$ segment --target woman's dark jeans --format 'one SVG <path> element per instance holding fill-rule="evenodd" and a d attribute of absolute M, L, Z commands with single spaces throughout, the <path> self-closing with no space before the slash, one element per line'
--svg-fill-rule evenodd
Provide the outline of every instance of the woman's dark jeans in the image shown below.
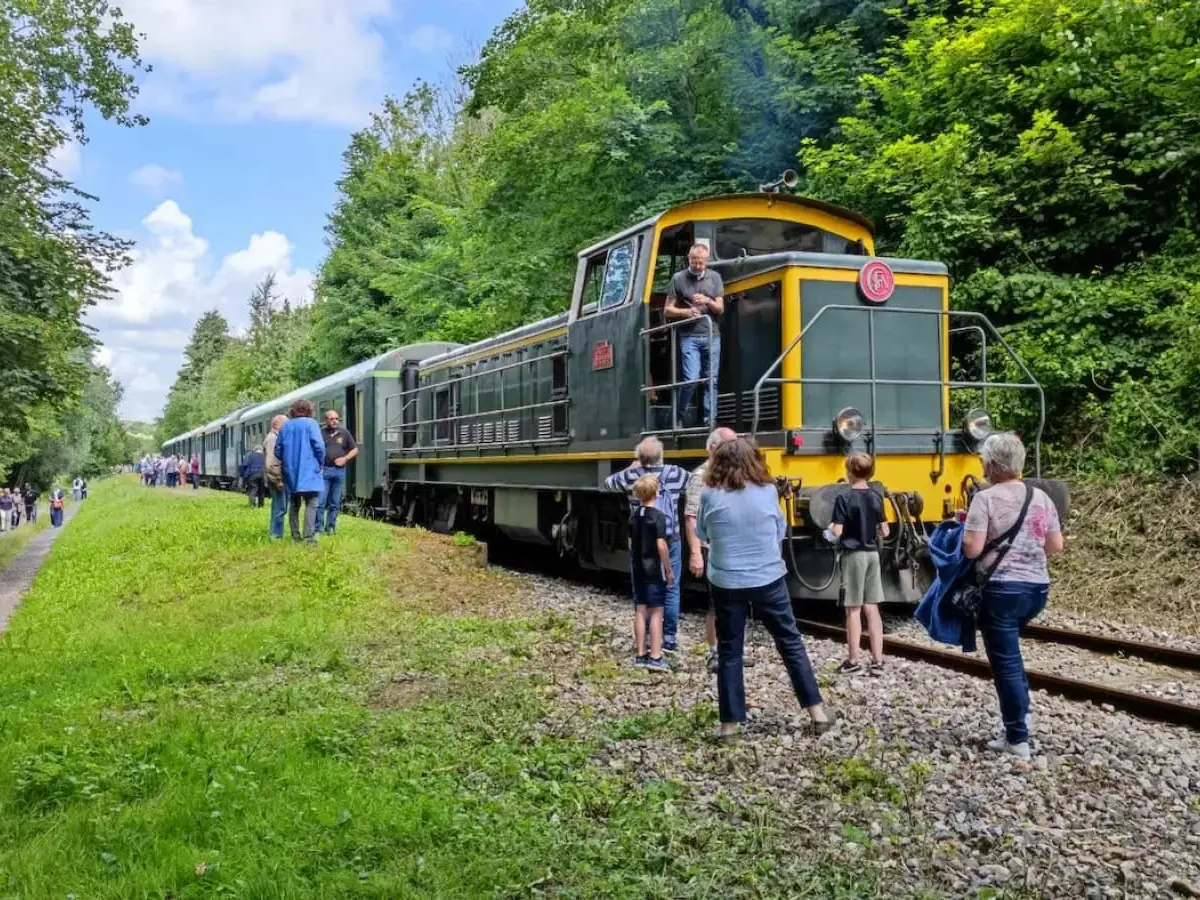
<path fill-rule="evenodd" d="M 1048 597 L 1049 585 L 1020 582 L 991 581 L 984 589 L 978 620 L 998 696 L 1007 741 L 1012 745 L 1028 741 L 1029 688 L 1020 648 L 1019 637 L 1025 626 L 1045 609 Z"/>
<path fill-rule="evenodd" d="M 751 605 L 772 636 L 786 668 L 801 707 L 808 708 L 822 703 L 818 686 L 792 610 L 790 597 L 785 579 L 781 578 L 775 582 L 761 587 L 742 589 L 728 589 L 712 586 L 719 659 L 718 682 L 720 720 L 724 723 L 745 722 L 746 716 L 743 669 L 743 652 L 746 617 Z"/>

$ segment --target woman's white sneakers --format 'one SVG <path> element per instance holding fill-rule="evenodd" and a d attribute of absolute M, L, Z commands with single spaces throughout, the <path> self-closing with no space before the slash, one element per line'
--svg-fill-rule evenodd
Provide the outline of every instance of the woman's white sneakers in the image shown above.
<path fill-rule="evenodd" d="M 1006 738 L 999 738 L 987 742 L 986 746 L 988 750 L 995 752 L 1006 753 L 1015 756 L 1022 761 L 1027 762 L 1031 761 L 1031 751 L 1028 741 L 1015 744 L 1009 743 Z"/>

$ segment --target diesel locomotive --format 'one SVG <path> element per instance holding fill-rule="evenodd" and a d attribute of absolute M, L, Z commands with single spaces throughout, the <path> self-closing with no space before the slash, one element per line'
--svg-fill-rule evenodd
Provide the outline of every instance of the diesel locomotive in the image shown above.
<path fill-rule="evenodd" d="M 230 488 L 245 450 L 262 441 L 272 417 L 303 395 L 322 411 L 335 408 L 362 448 L 347 473 L 346 502 L 351 509 L 400 523 L 523 542 L 572 559 L 585 568 L 627 571 L 628 504 L 624 497 L 600 491 L 605 477 L 630 463 L 634 444 L 650 433 L 662 439 L 668 460 L 690 468 L 705 459 L 705 438 L 715 423 L 754 437 L 777 478 L 789 531 L 784 547 L 795 597 L 835 599 L 838 589 L 836 554 L 822 536 L 843 483 L 845 455 L 861 449 L 877 457 L 875 488 L 883 497 L 893 528 L 882 552 L 887 599 L 913 601 L 924 590 L 923 548 L 932 526 L 963 511 L 983 481 L 977 447 L 993 428 L 987 402 L 1003 391 L 1025 392 L 1039 413 L 1038 433 L 1027 435 L 1034 474 L 1066 516 L 1067 493 L 1061 483 L 1040 480 L 1040 440 L 1045 401 L 1036 380 L 984 315 L 950 309 L 948 269 L 935 261 L 876 257 L 872 224 L 856 212 L 780 190 L 795 181 L 791 172 L 756 193 L 711 196 L 674 206 L 579 252 L 574 289 L 566 312 L 472 344 L 428 343 L 402 347 L 164 442 L 163 453 L 200 454 L 203 483 Z M 714 323 L 722 343 L 721 364 L 693 394 L 716 390 L 714 422 L 698 422 L 695 409 L 677 409 L 682 380 L 677 336 L 682 320 L 663 316 L 668 284 L 697 242 L 710 248 L 709 264 L 725 281 L 725 311 Z"/>

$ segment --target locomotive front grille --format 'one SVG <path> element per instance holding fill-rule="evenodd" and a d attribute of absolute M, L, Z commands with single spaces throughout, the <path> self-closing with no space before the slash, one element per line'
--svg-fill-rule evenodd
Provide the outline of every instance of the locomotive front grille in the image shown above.
<path fill-rule="evenodd" d="M 550 415 L 538 416 L 537 436 L 539 440 L 548 440 L 553 437 L 553 417 Z"/>
<path fill-rule="evenodd" d="M 507 440 L 511 442 L 519 441 L 520 437 L 520 424 L 518 420 L 509 420 L 507 423 Z"/>
<path fill-rule="evenodd" d="M 490 422 L 483 423 L 483 431 L 482 442 L 487 443 L 493 442 L 494 438 L 494 423 Z"/>

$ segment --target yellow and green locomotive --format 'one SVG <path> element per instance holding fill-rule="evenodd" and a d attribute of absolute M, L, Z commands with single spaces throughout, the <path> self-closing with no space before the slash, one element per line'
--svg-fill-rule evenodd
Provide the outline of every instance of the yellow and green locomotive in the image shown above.
<path fill-rule="evenodd" d="M 661 438 L 668 459 L 689 468 L 703 461 L 710 427 L 724 425 L 756 438 L 781 486 L 781 500 L 791 529 L 785 546 L 795 597 L 837 597 L 834 549 L 823 539 L 848 453 L 862 449 L 876 456 L 876 485 L 894 526 L 884 552 L 885 591 L 892 600 L 913 600 L 923 587 L 919 562 L 931 527 L 965 509 L 982 476 L 977 447 L 990 430 L 989 393 L 1025 390 L 1043 416 L 1042 392 L 1029 372 L 982 314 L 950 311 L 948 271 L 936 262 L 876 257 L 872 224 L 852 211 L 780 191 L 795 180 L 792 173 L 757 193 L 706 197 L 671 208 L 580 252 L 570 308 L 561 314 L 470 345 L 425 344 L 397 349 L 163 444 L 165 452 L 201 452 L 205 475 L 225 486 L 243 453 L 295 397 L 308 396 L 320 409 L 337 408 L 363 447 L 346 483 L 348 503 L 393 521 L 523 542 L 600 569 L 627 571 L 628 506 L 624 498 L 600 490 L 607 476 L 630 463 L 635 443 L 651 433 Z M 679 320 L 664 317 L 668 285 L 694 244 L 704 244 L 724 284 L 725 310 L 715 323 L 722 345 L 719 369 L 692 396 L 715 390 L 715 415 L 706 423 L 681 406 Z M 989 380 L 988 353 L 1006 358 L 1002 371 L 1021 373 L 1014 381 Z M 1062 485 L 1044 483 L 1065 515 L 1066 495 Z M 1040 427 L 1030 446 L 1036 476 L 1040 476 Z"/>
<path fill-rule="evenodd" d="M 407 522 L 493 534 L 557 549 L 589 567 L 626 571 L 627 508 L 624 500 L 599 491 L 606 476 L 630 463 L 633 446 L 646 434 L 658 435 L 670 460 L 690 468 L 703 460 L 709 428 L 721 424 L 756 438 L 774 475 L 789 487 L 781 500 L 792 528 L 787 548 L 797 596 L 837 596 L 833 549 L 821 538 L 842 480 L 845 455 L 861 448 L 877 457 L 876 483 L 896 524 L 884 555 L 889 598 L 912 600 L 922 587 L 918 563 L 930 527 L 965 508 L 982 475 L 976 446 L 992 428 L 985 403 L 989 391 L 1026 390 L 1041 408 L 1041 389 L 983 315 L 949 311 L 948 270 L 937 262 L 875 257 L 872 223 L 847 209 L 782 193 L 775 184 L 758 193 L 708 197 L 671 208 L 580 252 L 569 312 L 423 361 L 391 402 L 381 434 L 386 446 L 389 506 Z M 678 321 L 663 316 L 668 284 L 695 243 L 705 244 L 725 286 L 725 311 L 717 321 L 722 345 L 713 422 L 696 422 L 694 410 L 679 410 Z M 987 349 L 1006 354 L 1024 377 L 1014 382 L 988 382 Z M 970 341 L 978 375 L 951 380 L 951 343 Z M 980 404 L 958 413 L 955 392 Z M 1039 434 L 1034 436 L 1031 457 L 1040 462 Z"/>

